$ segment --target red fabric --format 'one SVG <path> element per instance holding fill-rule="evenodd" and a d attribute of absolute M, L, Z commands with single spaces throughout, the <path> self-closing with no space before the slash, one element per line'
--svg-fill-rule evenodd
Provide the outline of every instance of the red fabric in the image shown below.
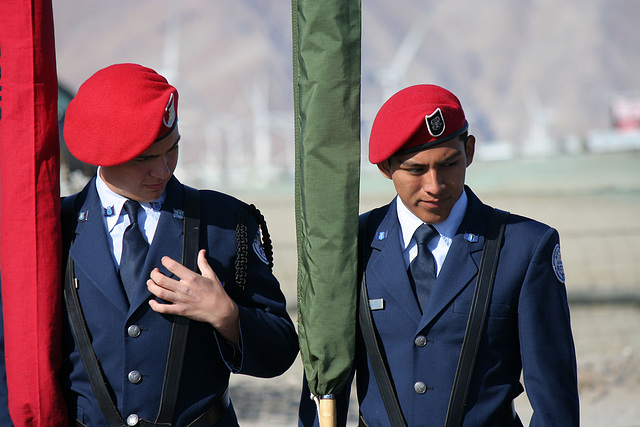
<path fill-rule="evenodd" d="M 413 148 L 425 149 L 438 144 L 447 140 L 467 125 L 464 112 L 458 98 L 446 89 L 435 85 L 415 85 L 404 89 L 395 94 L 384 103 L 377 114 L 372 127 L 369 146 L 369 159 L 371 163 L 377 164 L 386 160 L 401 150 L 407 150 Z M 426 122 L 430 120 L 430 127 Z"/>
<path fill-rule="evenodd" d="M 73 155 L 81 161 L 98 166 L 111 166 L 124 163 L 138 156 L 155 141 L 164 137 L 172 130 L 176 120 L 178 94 L 176 89 L 152 69 L 135 64 L 115 64 L 98 71 L 82 84 L 67 108 L 65 119 L 64 134 L 66 144 Z"/>
<path fill-rule="evenodd" d="M 59 175 L 59 151 L 57 121 L 57 85 L 53 20 L 51 0 L 3 0 L 0 16 L 0 114 L 0 265 L 5 334 L 5 346 L 10 413 L 16 426 L 67 426 L 66 410 L 57 377 L 61 362 L 61 324 L 62 298 L 60 278 Z"/>

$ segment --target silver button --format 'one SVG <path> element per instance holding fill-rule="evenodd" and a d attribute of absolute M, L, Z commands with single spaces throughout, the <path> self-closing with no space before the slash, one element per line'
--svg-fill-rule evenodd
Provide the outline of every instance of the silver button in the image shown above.
<path fill-rule="evenodd" d="M 139 326 L 137 325 L 132 325 L 128 327 L 127 332 L 130 337 L 135 338 L 141 335 L 141 330 Z"/>
<path fill-rule="evenodd" d="M 136 370 L 132 370 L 128 375 L 128 379 L 131 383 L 136 384 L 140 382 L 142 378 L 141 374 Z"/>
<path fill-rule="evenodd" d="M 419 347 L 423 347 L 426 345 L 427 341 L 426 337 L 421 335 L 420 335 L 416 337 L 414 341 L 414 344 Z"/>
<path fill-rule="evenodd" d="M 138 415 L 134 414 L 131 414 L 128 416 L 126 421 L 128 426 L 134 426 L 138 424 L 139 420 L 139 419 Z"/>
<path fill-rule="evenodd" d="M 415 392 L 419 394 L 423 394 L 426 392 L 427 388 L 426 384 L 420 381 L 419 381 L 414 384 L 414 388 Z"/>

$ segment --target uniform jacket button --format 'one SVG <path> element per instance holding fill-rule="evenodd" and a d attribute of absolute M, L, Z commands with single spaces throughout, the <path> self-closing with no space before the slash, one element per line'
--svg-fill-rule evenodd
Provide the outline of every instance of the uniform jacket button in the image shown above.
<path fill-rule="evenodd" d="M 128 327 L 127 332 L 130 337 L 135 338 L 141 335 L 141 330 L 139 326 L 137 325 L 132 325 Z"/>
<path fill-rule="evenodd" d="M 416 337 L 414 341 L 414 344 L 419 347 L 423 347 L 426 345 L 427 341 L 426 337 L 422 335 L 420 335 Z"/>
<path fill-rule="evenodd" d="M 414 388 L 415 392 L 419 394 L 423 394 L 426 392 L 427 388 L 426 384 L 423 382 L 419 381 L 414 384 Z"/>
<path fill-rule="evenodd" d="M 127 420 L 126 421 L 128 426 L 134 426 L 138 424 L 139 420 L 139 418 L 137 414 L 130 414 L 127 418 Z"/>
<path fill-rule="evenodd" d="M 141 381 L 142 377 L 139 371 L 135 370 L 132 370 L 128 375 L 128 379 L 131 383 L 136 384 L 137 384 Z"/>

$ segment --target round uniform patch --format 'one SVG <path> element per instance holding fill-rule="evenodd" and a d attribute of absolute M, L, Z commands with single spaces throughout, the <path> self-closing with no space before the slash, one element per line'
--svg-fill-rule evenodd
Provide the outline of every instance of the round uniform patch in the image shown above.
<path fill-rule="evenodd" d="M 562 260 L 560 247 L 559 243 L 555 245 L 552 255 L 552 266 L 555 274 L 557 278 L 561 283 L 565 283 L 565 275 Z"/>
<path fill-rule="evenodd" d="M 264 262 L 264 263 L 268 265 L 269 263 L 265 252 L 263 247 L 261 243 L 260 234 L 261 233 L 258 233 L 255 238 L 252 245 L 254 251 L 260 260 Z"/>

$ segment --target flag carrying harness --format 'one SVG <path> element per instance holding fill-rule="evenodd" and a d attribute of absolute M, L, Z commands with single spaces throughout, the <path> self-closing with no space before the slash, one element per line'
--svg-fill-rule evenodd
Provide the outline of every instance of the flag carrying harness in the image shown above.
<path fill-rule="evenodd" d="M 64 280 L 64 294 L 70 322 L 87 375 L 98 404 L 109 425 L 115 427 L 124 427 L 128 425 L 122 418 L 109 394 L 105 378 L 96 355 L 93 349 L 77 292 L 72 258 L 68 255 L 69 249 L 73 242 L 77 214 L 75 206 L 77 196 L 86 197 L 86 191 L 63 199 L 61 213 L 63 228 L 63 255 L 67 257 L 66 280 Z M 173 418 L 178 392 L 190 320 L 181 316 L 174 316 L 171 338 L 159 412 L 155 422 L 140 419 L 138 424 L 144 427 L 169 427 Z M 194 271 L 197 271 L 197 255 L 199 247 L 200 217 L 200 199 L 198 190 L 184 185 L 185 197 L 185 210 L 182 264 Z M 203 427 L 212 425 L 218 419 L 229 405 L 228 393 L 226 389 L 221 398 L 189 426 L 194 427 Z M 83 425 L 80 421 L 76 421 L 78 427 Z"/>
<path fill-rule="evenodd" d="M 471 308 L 449 402 L 445 427 L 460 427 L 464 418 L 466 400 L 490 302 L 500 251 L 504 238 L 504 232 L 509 213 L 495 208 L 490 218 Z M 370 215 L 380 215 L 385 212 L 381 207 L 367 214 L 360 234 L 360 267 L 362 274 L 358 312 L 359 323 L 366 349 L 390 423 L 394 427 L 402 427 L 407 425 L 402 413 L 388 369 L 381 353 L 370 310 L 366 282 L 366 258 L 365 251 L 372 234 L 367 229 Z"/>

